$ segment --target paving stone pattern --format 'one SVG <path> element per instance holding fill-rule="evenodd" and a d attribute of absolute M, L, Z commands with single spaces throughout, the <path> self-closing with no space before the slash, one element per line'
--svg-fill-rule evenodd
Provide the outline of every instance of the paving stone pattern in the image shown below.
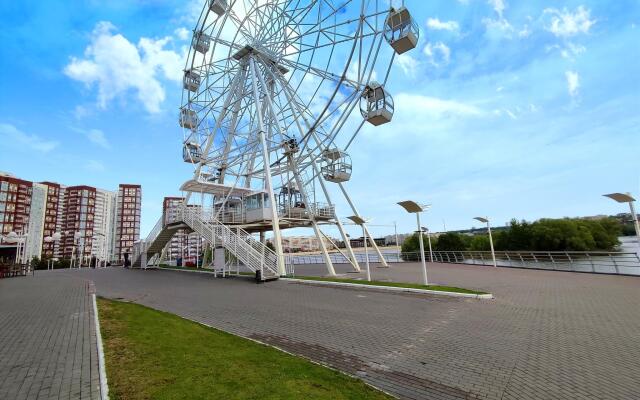
<path fill-rule="evenodd" d="M 0 400 L 40 399 L 100 399 L 100 394 L 95 327 L 89 284 L 85 280 L 63 274 L 39 272 L 32 276 L 0 280 Z"/>
<path fill-rule="evenodd" d="M 64 272 L 60 274 L 94 280 L 99 295 L 130 300 L 207 324 L 226 331 L 265 342 L 347 372 L 398 397 L 406 399 L 640 399 L 640 278 L 443 264 L 429 265 L 430 282 L 484 290 L 495 294 L 496 300 L 481 300 L 324 287 L 280 281 L 257 285 L 246 279 L 218 279 L 208 275 L 166 271 L 147 271 L 112 269 Z M 419 264 L 401 264 L 388 269 L 373 268 L 374 278 L 416 281 L 420 279 Z M 318 265 L 298 268 L 299 274 L 325 273 Z M 347 272 L 346 266 L 338 266 L 340 272 Z"/>

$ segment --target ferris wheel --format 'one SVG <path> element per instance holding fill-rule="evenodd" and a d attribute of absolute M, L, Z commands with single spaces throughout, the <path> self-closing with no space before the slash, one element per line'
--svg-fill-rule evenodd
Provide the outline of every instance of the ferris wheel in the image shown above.
<path fill-rule="evenodd" d="M 387 87 L 395 57 L 416 47 L 419 31 L 405 5 L 391 8 L 385 1 L 361 0 L 291 0 L 269 1 L 232 0 L 206 0 L 194 31 L 184 73 L 183 90 L 179 121 L 184 133 L 183 160 L 193 165 L 195 181 L 229 188 L 228 195 L 214 194 L 213 207 L 228 209 L 240 201 L 245 209 L 237 222 L 250 232 L 273 231 L 278 250 L 281 228 L 312 226 L 319 240 L 324 241 L 319 226 L 324 223 L 336 223 L 346 244 L 348 239 L 333 206 L 328 185 L 336 183 L 357 216 L 357 212 L 343 184 L 351 179 L 352 165 L 348 150 L 364 124 L 381 125 L 392 121 L 394 104 Z M 270 218 L 252 220 L 246 212 L 251 191 L 260 192 L 259 201 L 264 208 L 271 207 Z M 351 248 L 347 245 L 350 255 L 358 268 Z M 231 188 L 247 189 L 241 194 Z M 217 214 L 225 224 L 224 214 Z"/>

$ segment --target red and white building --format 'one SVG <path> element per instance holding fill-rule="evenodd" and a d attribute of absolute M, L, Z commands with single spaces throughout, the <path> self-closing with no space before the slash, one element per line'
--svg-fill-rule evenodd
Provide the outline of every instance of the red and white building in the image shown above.
<path fill-rule="evenodd" d="M 165 259 L 171 262 L 181 258 L 185 262 L 196 259 L 202 251 L 203 242 L 201 237 L 194 233 L 190 233 L 183 229 L 179 229 L 174 235 L 165 248 Z M 178 206 L 184 202 L 184 197 L 165 197 L 163 201 L 163 218 L 164 224 L 175 222 L 176 220 Z"/>
<path fill-rule="evenodd" d="M 100 260 L 123 262 L 125 253 L 130 253 L 134 242 L 140 239 L 141 185 L 121 184 L 117 192 L 108 191 L 85 185 L 67 187 L 58 183 L 48 182 L 37 183 L 19 179 L 9 174 L 0 173 L 0 243 L 0 257 L 14 258 L 18 246 L 10 241 L 8 235 L 13 232 L 21 237 L 24 245 L 20 255 L 23 262 L 34 257 L 43 258 L 73 258 L 83 260 L 94 257 Z"/>

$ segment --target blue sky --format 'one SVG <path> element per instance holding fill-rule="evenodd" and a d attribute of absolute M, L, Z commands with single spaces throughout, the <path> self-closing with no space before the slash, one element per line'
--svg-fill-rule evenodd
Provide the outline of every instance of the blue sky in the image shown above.
<path fill-rule="evenodd" d="M 525 219 L 617 213 L 625 209 L 600 195 L 615 191 L 640 192 L 640 2 L 634 0 L 608 1 L 569 1 L 450 0 L 426 2 L 406 1 L 422 31 L 418 47 L 396 62 L 389 86 L 397 104 L 393 122 L 378 128 L 366 127 L 351 150 L 355 171 L 348 187 L 362 214 L 374 218 L 375 225 L 398 223 L 400 232 L 413 230 L 413 220 L 394 204 L 403 199 L 417 199 L 434 204 L 424 223 L 437 231 L 445 220 L 448 229 L 472 227 L 475 215 L 488 215 L 498 226 L 512 218 Z M 48 1 L 2 2 L 0 9 L 0 169 L 29 180 L 50 180 L 68 184 L 88 184 L 111 190 L 122 182 L 143 184 L 143 234 L 153 226 L 161 211 L 162 196 L 178 194 L 179 185 L 190 176 L 190 167 L 181 161 L 182 132 L 177 124 L 185 46 L 201 1 L 146 0 L 134 1 Z M 391 233 L 392 227 L 374 227 L 374 234 Z M 347 214 L 344 204 L 338 202 L 338 209 Z"/>

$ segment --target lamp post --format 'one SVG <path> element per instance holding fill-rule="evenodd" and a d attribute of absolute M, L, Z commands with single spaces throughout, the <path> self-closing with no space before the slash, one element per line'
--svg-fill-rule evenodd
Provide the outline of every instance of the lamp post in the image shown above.
<path fill-rule="evenodd" d="M 629 193 L 614 193 L 602 195 L 612 199 L 619 203 L 628 203 L 630 209 L 632 220 L 634 224 L 638 246 L 640 246 L 640 226 L 637 215 L 635 210 L 634 203 L 636 199 Z"/>
<path fill-rule="evenodd" d="M 353 215 L 355 216 L 346 217 L 357 225 L 360 225 L 362 229 L 366 263 L 366 269 L 367 281 L 371 281 L 370 265 L 368 253 L 367 240 L 367 236 L 365 224 L 369 221 L 361 217 Z"/>
<path fill-rule="evenodd" d="M 4 241 L 8 243 L 15 243 L 16 247 L 16 251 L 15 262 L 16 264 L 20 264 L 24 261 L 26 250 L 26 235 L 21 234 L 11 231 L 4 237 Z"/>
<path fill-rule="evenodd" d="M 490 247 L 492 256 L 493 264 L 494 267 L 497 267 L 496 259 L 495 254 L 491 231 L 490 224 L 488 217 L 474 217 L 474 219 L 480 222 L 485 223 L 486 223 L 490 242 Z"/>
<path fill-rule="evenodd" d="M 399 241 L 397 230 L 397 223 L 398 222 L 394 221 L 394 228 L 395 240 L 397 248 L 397 255 L 398 261 L 400 261 L 401 255 L 401 247 Z"/>
<path fill-rule="evenodd" d="M 427 273 L 425 256 L 424 251 L 424 245 L 422 239 L 420 215 L 422 212 L 427 210 L 432 206 L 428 205 L 422 205 L 410 200 L 406 201 L 398 202 L 397 204 L 404 208 L 408 213 L 416 214 L 417 222 L 417 226 L 419 234 L 419 240 L 420 251 L 422 266 L 422 273 L 423 281 L 424 285 L 428 285 L 428 280 Z"/>
<path fill-rule="evenodd" d="M 428 228 L 424 227 L 422 227 L 422 230 L 427 233 L 428 242 L 429 248 L 430 257 L 429 261 L 432 262 L 433 262 L 433 254 L 431 241 L 430 236 L 430 232 Z"/>

